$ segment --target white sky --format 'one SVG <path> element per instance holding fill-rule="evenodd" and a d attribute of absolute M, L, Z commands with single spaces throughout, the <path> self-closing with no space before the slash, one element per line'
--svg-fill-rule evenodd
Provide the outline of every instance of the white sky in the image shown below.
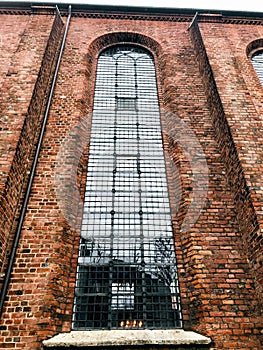
<path fill-rule="evenodd" d="M 80 4 L 78 3 L 88 4 L 111 5 L 135 6 L 150 7 L 157 7 L 180 8 L 206 9 L 215 10 L 229 10 L 244 11 L 259 12 L 263 12 L 263 0 L 85 0 L 57 0 L 59 1 L 52 0 L 48 0 L 45 2 L 55 3 L 59 5 L 59 3 Z M 31 0 L 31 2 L 39 2 L 35 0 Z"/>

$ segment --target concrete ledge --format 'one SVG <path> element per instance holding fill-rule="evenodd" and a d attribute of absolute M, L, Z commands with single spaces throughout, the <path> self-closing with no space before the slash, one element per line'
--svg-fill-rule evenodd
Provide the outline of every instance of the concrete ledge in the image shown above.
<path fill-rule="evenodd" d="M 201 344 L 210 344 L 211 339 L 194 332 L 175 329 L 169 330 L 113 330 L 83 331 L 72 331 L 69 333 L 61 333 L 47 340 L 43 341 L 44 348 L 67 347 L 73 346 L 76 347 L 81 347 L 112 346 L 135 345 L 178 345 Z"/>

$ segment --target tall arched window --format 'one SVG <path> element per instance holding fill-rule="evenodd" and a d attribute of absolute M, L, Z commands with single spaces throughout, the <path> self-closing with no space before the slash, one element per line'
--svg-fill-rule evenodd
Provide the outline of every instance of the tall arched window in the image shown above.
<path fill-rule="evenodd" d="M 165 169 L 155 71 L 153 58 L 149 52 L 139 47 L 122 45 L 109 48 L 100 54 L 98 61 L 86 188 L 76 286 L 73 325 L 73 329 L 162 328 L 172 328 L 181 327 L 180 301 L 176 265 L 175 253 Z"/>
<path fill-rule="evenodd" d="M 252 55 L 251 60 L 255 70 L 257 74 L 262 85 L 263 85 L 263 50 L 259 51 L 256 52 L 256 53 Z"/>

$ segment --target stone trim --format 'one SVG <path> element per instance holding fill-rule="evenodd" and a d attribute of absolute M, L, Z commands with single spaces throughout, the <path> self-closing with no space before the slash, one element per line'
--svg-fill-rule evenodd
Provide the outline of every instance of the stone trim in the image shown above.
<path fill-rule="evenodd" d="M 109 13 L 87 11 L 87 12 L 75 10 L 73 9 L 72 17 L 83 18 L 109 19 L 128 20 L 139 20 L 154 21 L 177 22 L 190 22 L 192 19 L 194 14 L 181 14 L 175 15 L 149 14 L 151 13 L 144 14 L 140 14 L 132 13 L 126 14 L 114 12 L 107 12 Z M 225 16 L 222 14 L 218 14 L 212 15 L 199 13 L 200 17 L 199 20 L 200 22 L 211 23 L 237 24 L 252 25 L 263 25 L 262 19 L 257 17 L 251 18 L 239 17 Z M 62 11 L 62 12 L 65 17 L 67 13 Z"/>
<path fill-rule="evenodd" d="M 85 12 L 81 11 L 77 11 L 72 13 L 73 18 L 74 17 L 80 18 L 86 18 L 107 19 L 130 20 L 136 20 L 157 21 L 178 22 L 188 22 L 192 19 L 192 15 L 161 15 L 155 14 L 157 15 L 151 14 L 142 14 L 128 13 L 130 14 L 107 12 L 109 13 L 97 12 L 91 12 L 89 11 Z"/>
<path fill-rule="evenodd" d="M 45 348 L 68 347 L 72 346 L 77 347 L 89 347 L 112 346 L 122 346 L 129 345 L 127 346 L 156 345 L 207 345 L 211 343 L 211 339 L 192 331 L 187 331 L 180 329 L 173 329 L 169 330 L 109 330 L 87 331 L 72 331 L 69 333 L 61 333 L 47 340 L 42 341 Z"/>

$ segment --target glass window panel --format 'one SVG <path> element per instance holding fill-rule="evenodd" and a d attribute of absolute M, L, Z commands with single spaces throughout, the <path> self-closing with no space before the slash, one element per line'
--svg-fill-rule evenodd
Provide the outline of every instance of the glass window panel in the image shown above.
<path fill-rule="evenodd" d="M 107 49 L 99 56 L 94 102 L 89 159 L 80 243 L 73 325 L 73 329 L 116 328 L 156 328 L 181 327 L 181 317 L 174 245 L 165 169 L 154 63 L 151 55 L 142 48 L 121 45 Z"/>

